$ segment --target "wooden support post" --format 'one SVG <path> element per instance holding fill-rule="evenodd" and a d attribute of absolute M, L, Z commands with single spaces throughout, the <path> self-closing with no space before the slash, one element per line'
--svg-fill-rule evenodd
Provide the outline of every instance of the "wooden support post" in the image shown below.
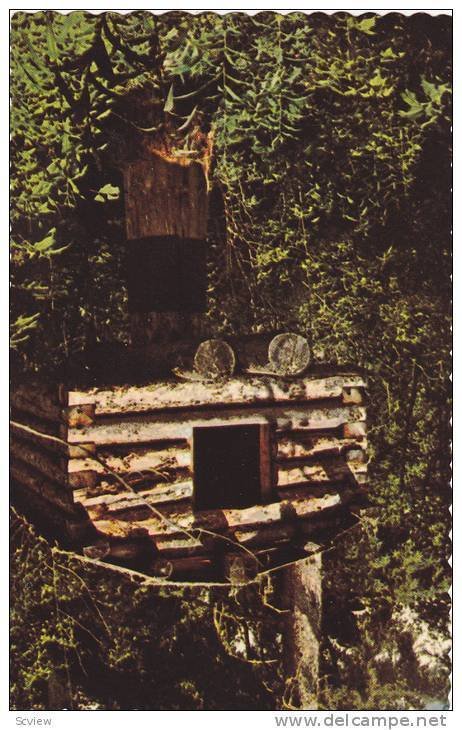
<path fill-rule="evenodd" d="M 292 564 L 283 570 L 283 579 L 281 583 L 283 604 L 287 610 L 284 626 L 283 644 L 284 648 L 284 664 L 286 679 L 285 701 L 290 709 L 317 710 L 322 616 L 322 554 L 318 545 L 311 543 L 305 548 L 312 554 Z"/>
<path fill-rule="evenodd" d="M 54 669 L 48 677 L 47 681 L 48 697 L 47 710 L 73 710 L 72 697 L 69 681 L 64 672 L 65 671 Z"/>
<path fill-rule="evenodd" d="M 207 187 L 203 167 L 199 162 L 186 159 L 173 159 L 156 152 L 149 152 L 145 158 L 129 163 L 124 170 L 124 183 L 127 239 L 127 280 L 130 310 L 132 318 L 132 345 L 142 348 L 151 355 L 169 364 L 169 360 L 175 360 L 175 346 L 183 339 L 191 339 L 197 336 L 199 313 L 205 311 L 206 285 L 205 245 L 207 221 Z"/>

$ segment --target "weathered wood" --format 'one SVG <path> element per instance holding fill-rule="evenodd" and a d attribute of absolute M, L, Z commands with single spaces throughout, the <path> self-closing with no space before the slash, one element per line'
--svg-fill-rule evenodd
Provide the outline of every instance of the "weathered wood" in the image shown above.
<path fill-rule="evenodd" d="M 286 543 L 295 535 L 296 528 L 293 524 L 280 524 L 260 527 L 256 529 L 251 529 L 247 530 L 244 528 L 235 530 L 233 534 L 233 539 L 248 548 L 259 547 L 257 546 Z"/>
<path fill-rule="evenodd" d="M 102 416 L 148 412 L 160 412 L 170 409 L 183 409 L 214 406 L 222 408 L 231 405 L 290 402 L 305 402 L 341 398 L 344 387 L 361 389 L 365 384 L 361 376 L 347 375 L 285 382 L 275 376 L 262 378 L 237 376 L 222 383 L 205 382 L 199 378 L 194 382 L 160 382 L 147 386 L 116 387 L 109 390 L 93 390 L 89 392 L 70 391 L 68 395 L 70 406 L 86 404 L 91 397 L 96 405 L 96 416 Z"/>
<path fill-rule="evenodd" d="M 344 404 L 355 404 L 359 405 L 365 402 L 365 396 L 364 389 L 361 387 L 349 385 L 345 385 L 342 390 L 342 398 Z"/>
<path fill-rule="evenodd" d="M 162 542 L 173 538 L 178 539 L 183 539 L 190 536 L 193 529 L 194 515 L 189 511 L 174 519 L 176 520 L 167 522 L 159 517 L 151 515 L 150 517 L 141 521 L 141 523 L 151 539 L 157 544 L 158 541 Z"/>
<path fill-rule="evenodd" d="M 85 488 L 87 489 L 96 487 L 99 483 L 100 479 L 100 475 L 94 470 L 89 469 L 76 472 L 68 474 L 68 484 L 70 488 L 75 489 Z"/>
<path fill-rule="evenodd" d="M 68 449 L 66 453 L 70 459 L 74 459 L 85 458 L 92 454 L 96 453 L 96 444 L 89 442 L 82 442 L 78 443 L 68 444 Z"/>
<path fill-rule="evenodd" d="M 287 379 L 276 377 L 234 377 L 219 383 L 162 381 L 148 386 L 67 392 L 63 387 L 52 403 L 61 407 L 61 419 L 56 422 L 14 409 L 38 433 L 22 432 L 21 424 L 12 427 L 15 472 L 26 469 L 16 486 L 50 507 L 41 509 L 44 514 L 63 512 L 75 528 L 72 540 L 79 545 L 92 541 L 96 530 L 99 544 L 108 544 L 108 552 L 99 559 L 135 563 L 157 553 L 170 575 L 180 580 L 222 576 L 241 582 L 248 580 L 245 558 L 241 559 L 239 545 L 258 553 L 271 566 L 300 553 L 302 539 L 320 539 L 347 524 L 352 505 L 358 505 L 366 491 L 367 471 L 365 410 L 363 404 L 366 382 L 360 374 L 326 371 L 324 376 Z M 248 425 L 259 425 L 261 493 L 256 497 L 262 504 L 233 508 L 212 504 L 213 509 L 194 510 L 191 444 L 193 428 Z M 47 444 L 47 433 L 68 439 L 67 445 Z M 171 560 L 199 558 L 185 565 L 178 564 L 172 573 Z M 219 557 L 236 552 L 240 568 L 232 568 L 232 558 Z M 62 503 L 62 495 L 56 493 L 59 481 L 61 492 L 75 501 Z M 117 474 L 127 481 L 127 489 L 118 481 Z"/>
<path fill-rule="evenodd" d="M 132 540 L 126 539 L 123 541 L 118 540 L 110 542 L 99 542 L 94 545 L 85 546 L 83 549 L 83 556 L 97 560 L 119 560 L 123 562 L 128 561 L 145 558 L 149 555 L 149 547 L 147 543 L 139 540 Z"/>
<path fill-rule="evenodd" d="M 171 536 L 167 535 L 163 536 L 158 536 L 156 540 L 156 547 L 162 557 L 170 558 L 171 557 L 187 557 L 197 555 L 203 555 L 206 551 L 204 544 L 200 540 L 189 537 L 184 534 L 179 536 Z"/>
<path fill-rule="evenodd" d="M 294 709 L 312 710 L 318 708 L 319 674 L 322 606 L 322 554 L 319 546 L 313 545 L 313 554 L 303 560 L 298 561 L 283 569 L 282 576 L 281 594 L 283 605 L 286 610 L 283 640 L 286 683 L 285 696 L 287 704 Z M 314 547 L 318 547 L 318 552 L 314 552 Z"/>
<path fill-rule="evenodd" d="M 318 463 L 313 463 L 307 464 L 299 463 L 297 466 L 284 464 L 280 464 L 278 474 L 278 487 L 281 487 L 294 484 L 301 484 L 309 486 L 311 484 L 335 484 L 339 482 L 344 482 L 347 484 L 352 479 L 356 479 L 357 474 L 367 474 L 367 464 L 357 462 L 346 463 L 343 459 L 334 459 L 330 458 Z"/>
<path fill-rule="evenodd" d="M 198 348 L 194 357 L 194 369 L 205 378 L 214 380 L 222 378 L 229 378 L 233 373 L 236 366 L 236 358 L 232 349 L 225 341 L 217 339 L 210 339 L 201 343 Z"/>
<path fill-rule="evenodd" d="M 286 375 L 300 375 L 306 370 L 310 362 L 310 351 L 308 343 L 305 338 L 293 333 L 284 333 L 276 336 L 271 342 L 268 349 L 269 363 L 276 373 L 280 373 Z"/>
<path fill-rule="evenodd" d="M 99 477 L 96 471 L 92 469 L 87 462 L 78 460 L 82 467 L 69 473 L 68 464 L 73 463 L 64 458 L 53 456 L 51 451 L 47 451 L 36 446 L 34 442 L 28 442 L 21 439 L 17 440 L 13 439 L 10 444 L 10 452 L 12 456 L 31 466 L 45 476 L 66 488 L 93 487 L 98 483 Z"/>
<path fill-rule="evenodd" d="M 72 474 L 78 473 L 82 471 L 87 471 L 91 470 L 99 474 L 107 474 L 106 470 L 103 464 L 95 459 L 90 457 L 86 458 L 73 458 L 65 460 L 67 473 Z"/>
<path fill-rule="evenodd" d="M 310 510 L 301 508 L 296 528 L 292 516 L 288 521 L 227 527 L 222 523 L 220 529 L 210 520 L 200 526 L 208 532 L 202 534 L 190 512 L 180 516 L 175 523 L 167 523 L 156 517 L 152 517 L 136 523 L 109 519 L 93 519 L 93 525 L 104 538 L 111 539 L 120 534 L 120 526 L 126 526 L 126 537 L 132 539 L 148 535 L 160 555 L 172 556 L 187 555 L 203 555 L 213 550 L 213 545 L 219 545 L 229 551 L 233 541 L 252 550 L 264 549 L 291 544 L 297 534 L 311 536 L 330 529 L 340 529 L 345 520 L 344 511 L 347 504 L 340 499 L 325 501 L 325 508 L 321 507 L 319 503 Z M 203 548 L 199 548 L 199 541 L 189 535 L 191 531 L 199 536 Z M 220 541 L 219 534 L 226 536 L 227 543 Z M 218 536 L 214 539 L 209 533 L 213 533 Z"/>
<path fill-rule="evenodd" d="M 48 502 L 56 505 L 63 510 L 71 513 L 75 513 L 75 506 L 72 499 L 72 492 L 49 480 L 43 475 L 22 463 L 18 461 L 11 461 L 10 469 L 12 478 L 37 494 Z"/>
<path fill-rule="evenodd" d="M 134 523 L 129 523 L 114 519 L 107 520 L 103 519 L 99 520 L 95 519 L 93 522 L 94 527 L 101 536 L 111 541 L 116 539 L 120 540 L 127 539 L 134 540 L 132 539 L 146 538 L 148 535 L 148 531 L 144 526 Z"/>
<path fill-rule="evenodd" d="M 109 558 L 111 559 L 125 561 L 131 561 L 149 556 L 148 545 L 144 542 L 135 541 L 133 542 L 125 541 L 123 542 L 117 542 L 111 543 L 110 547 Z"/>
<path fill-rule="evenodd" d="M 127 498 L 114 503 L 102 504 L 89 507 L 82 503 L 92 520 L 106 519 L 109 520 L 115 519 L 128 524 L 135 524 L 151 518 L 153 513 L 149 506 L 149 501 L 136 498 L 127 492 Z"/>
<path fill-rule="evenodd" d="M 343 434 L 344 438 L 363 438 L 367 435 L 367 431 L 366 424 L 364 419 L 359 419 L 356 421 L 343 424 Z"/>
<path fill-rule="evenodd" d="M 362 407 L 352 406 L 339 408 L 323 409 L 310 408 L 293 405 L 280 405 L 269 407 L 238 409 L 228 409 L 220 412 L 192 411 L 188 413 L 188 421 L 182 413 L 161 414 L 153 418 L 148 416 L 128 417 L 123 420 L 112 418 L 98 420 L 91 426 L 78 429 L 69 428 L 68 439 L 71 444 L 89 440 L 99 445 L 122 444 L 146 444 L 161 441 L 192 438 L 192 428 L 203 426 L 214 426 L 225 425 L 231 422 L 248 423 L 271 423 L 281 431 L 299 430 L 316 431 L 338 428 L 344 424 L 353 424 L 354 420 L 363 421 L 365 417 L 365 411 Z"/>
<path fill-rule="evenodd" d="M 341 504 L 341 498 L 339 494 L 326 494 L 321 496 L 289 501 L 285 500 L 280 502 L 246 508 L 241 510 L 231 509 L 216 510 L 198 513 L 194 525 L 198 527 L 205 527 L 211 530 L 219 530 L 237 528 L 245 526 L 251 528 L 283 521 L 289 512 L 293 517 L 303 517 L 321 510 L 330 508 Z"/>
<path fill-rule="evenodd" d="M 57 458 L 53 458 L 49 452 L 43 451 L 20 440 L 12 439 L 10 443 L 10 452 L 11 456 L 33 467 L 46 476 L 64 486 L 68 486 L 68 479 L 66 471 L 59 462 Z"/>
<path fill-rule="evenodd" d="M 111 547 L 109 541 L 98 541 L 97 543 L 83 547 L 82 550 L 84 556 L 93 560 L 101 560 L 109 556 Z"/>
<path fill-rule="evenodd" d="M 40 434 L 59 437 L 62 432 L 62 428 L 64 425 L 67 434 L 67 426 L 59 421 L 53 421 L 39 418 L 30 413 L 28 413 L 12 408 L 10 422 L 12 429 L 24 426 Z M 27 433 L 25 429 L 23 429 L 25 437 Z"/>
<path fill-rule="evenodd" d="M 193 491 L 192 481 L 170 483 L 156 483 L 153 478 L 150 488 L 135 492 L 121 491 L 114 493 L 114 487 L 110 484 L 101 483 L 98 488 L 99 494 L 93 496 L 88 494 L 86 490 L 77 490 L 74 495 L 75 500 L 82 503 L 88 509 L 104 508 L 110 513 L 120 515 L 125 514 L 130 520 L 136 512 L 138 520 L 150 515 L 150 506 L 163 507 L 173 503 L 179 503 L 192 499 Z M 287 464 L 287 469 L 279 470 L 279 492 L 274 491 L 282 500 L 287 498 L 287 487 L 300 486 L 305 488 L 316 487 L 323 485 L 339 487 L 340 483 L 343 485 L 342 489 L 353 483 L 364 484 L 367 480 L 367 465 L 363 463 L 352 462 L 326 465 L 321 464 L 307 465 L 299 464 L 296 468 L 291 464 Z M 272 492 L 268 492 L 267 498 L 261 501 L 271 501 Z M 86 474 L 82 470 L 81 475 Z"/>
<path fill-rule="evenodd" d="M 95 403 L 82 403 L 77 405 L 69 406 L 62 411 L 62 419 L 71 427 L 87 426 L 92 424 L 95 419 Z"/>
<path fill-rule="evenodd" d="M 173 159 L 152 150 L 145 158 L 126 164 L 124 171 L 124 185 L 128 249 L 127 278 L 130 309 L 132 313 L 132 345 L 146 349 L 146 355 L 157 362 L 160 372 L 177 365 L 178 353 L 173 343 L 190 338 L 195 325 L 195 312 L 204 311 L 206 280 L 205 245 L 207 226 L 207 187 L 203 167 L 199 162 L 185 159 Z"/>
<path fill-rule="evenodd" d="M 198 162 L 185 159 L 175 160 L 154 152 L 149 157 L 127 164 L 124 169 L 124 183 L 127 239 L 137 239 L 149 236 L 177 236 L 182 238 L 205 239 L 207 230 L 207 189 L 203 166 Z"/>
<path fill-rule="evenodd" d="M 367 470 L 361 471 L 357 469 L 352 470 L 356 483 L 361 486 L 365 486 L 367 485 L 369 480 Z"/>
<path fill-rule="evenodd" d="M 348 501 L 353 492 L 344 489 L 340 495 L 335 489 L 317 490 L 311 494 L 299 489 L 289 494 L 281 490 L 280 497 L 282 501 L 240 509 L 222 509 L 210 510 L 194 513 L 186 501 L 182 511 L 167 511 L 166 516 L 175 526 L 173 533 L 184 528 L 188 530 L 198 528 L 221 532 L 234 528 L 246 531 L 283 521 L 287 518 L 299 517 L 304 518 Z M 153 520 L 156 535 L 160 518 L 152 515 L 150 504 L 161 510 L 169 502 L 173 502 L 173 496 L 162 503 L 163 495 L 147 492 L 142 495 L 128 492 L 115 495 L 106 495 L 80 500 L 83 506 L 95 520 L 102 519 L 103 514 L 108 519 L 121 520 L 125 513 L 128 524 L 140 521 L 151 535 L 150 526 Z M 187 500 L 192 491 L 192 486 L 186 482 L 182 487 L 183 491 L 182 499 Z M 161 533 L 172 533 L 172 527 L 167 522 L 163 522 Z"/>
<path fill-rule="evenodd" d="M 143 448 L 136 450 L 130 450 L 125 454 L 112 453 L 107 450 L 99 450 L 97 455 L 100 461 L 91 458 L 79 459 L 70 459 L 68 468 L 69 474 L 90 470 L 94 471 L 99 474 L 106 474 L 108 479 L 112 479 L 111 472 L 118 474 L 130 481 L 136 478 L 140 479 L 143 475 L 154 481 L 177 481 L 179 477 L 185 477 L 191 474 L 191 453 L 184 443 L 175 448 L 157 450 L 150 448 Z"/>
<path fill-rule="evenodd" d="M 61 392 L 60 397 L 63 407 L 87 406 L 96 405 L 96 400 L 94 394 L 96 389 L 92 387 L 91 391 L 83 391 L 69 390 L 63 386 L 61 386 Z"/>
<path fill-rule="evenodd" d="M 162 558 L 153 561 L 149 569 L 155 575 L 162 577 L 173 579 L 185 575 L 193 575 L 195 576 L 207 573 L 214 567 L 211 558 L 204 556 L 189 556 L 191 557 L 172 558 L 168 559 Z"/>
<path fill-rule="evenodd" d="M 339 493 L 335 489 L 318 496 L 311 495 L 307 498 L 305 490 L 300 490 L 298 500 L 293 497 L 285 499 L 281 504 L 283 505 L 284 515 L 287 519 L 286 513 L 294 518 L 302 520 L 314 516 L 318 513 L 326 511 L 330 511 L 334 508 L 340 507 L 351 499 L 352 492 L 343 489 Z"/>
<path fill-rule="evenodd" d="M 308 432 L 301 432 L 293 431 L 287 434 L 283 434 L 279 436 L 277 444 L 277 462 L 283 463 L 289 460 L 294 460 L 302 458 L 311 458 L 316 459 L 348 453 L 348 449 L 353 448 L 357 450 L 360 446 L 362 450 L 367 448 L 367 443 L 362 437 L 358 440 L 354 439 L 343 439 L 336 436 L 313 436 Z"/>
<path fill-rule="evenodd" d="M 10 431 L 11 435 L 26 443 L 32 443 L 50 451 L 59 454 L 65 455 L 70 452 L 70 447 L 64 443 L 58 443 L 47 438 L 47 433 L 41 433 L 28 424 L 22 423 L 10 422 Z M 71 446 L 74 449 L 79 447 Z"/>
<path fill-rule="evenodd" d="M 59 403 L 58 396 L 58 386 L 54 387 L 36 382 L 32 382 L 19 385 L 14 389 L 10 395 L 10 405 L 24 412 L 45 420 L 58 421 L 61 419 L 61 415 L 62 409 Z"/>
<path fill-rule="evenodd" d="M 356 459 L 347 461 L 347 466 L 356 484 L 361 485 L 366 485 L 368 482 L 368 470 L 367 457 L 363 461 Z"/>
<path fill-rule="evenodd" d="M 103 494 L 96 496 L 88 497 L 84 494 L 77 493 L 74 498 L 79 500 L 86 509 L 96 509 L 102 507 L 109 513 L 116 514 L 132 508 L 141 507 L 145 506 L 149 513 L 149 505 L 163 505 L 192 498 L 192 493 L 193 489 L 191 481 L 173 484 L 157 484 L 153 489 L 136 492 L 126 491 L 115 494 Z"/>
<path fill-rule="evenodd" d="M 62 508 L 55 502 L 43 497 L 38 491 L 34 491 L 31 487 L 23 484 L 12 476 L 11 495 L 12 504 L 31 521 L 49 534 L 53 533 L 59 538 L 78 543 L 87 530 L 93 532 L 88 515 L 82 507 L 76 506 L 74 511 L 70 512 L 67 504 Z"/>

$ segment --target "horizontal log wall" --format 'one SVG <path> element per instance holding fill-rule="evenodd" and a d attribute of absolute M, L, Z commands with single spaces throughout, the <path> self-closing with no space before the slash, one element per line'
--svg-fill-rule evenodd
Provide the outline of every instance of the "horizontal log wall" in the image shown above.
<path fill-rule="evenodd" d="M 336 429 L 350 423 L 365 421 L 366 413 L 362 406 L 348 406 L 336 408 L 323 407 L 313 408 L 301 405 L 273 405 L 266 407 L 241 409 L 237 408 L 224 409 L 220 412 L 192 410 L 188 411 L 178 410 L 172 413 L 161 413 L 153 415 L 131 415 L 124 418 L 110 417 L 98 417 L 92 425 L 81 427 L 68 427 L 68 443 L 87 441 L 100 445 L 137 444 L 186 439 L 191 439 L 193 428 L 201 426 L 219 426 L 238 422 L 242 424 L 249 423 L 272 423 L 280 431 L 302 430 L 311 431 L 320 431 Z"/>
<path fill-rule="evenodd" d="M 359 376 L 333 376 L 311 380 L 283 381 L 275 377 L 254 378 L 235 377 L 224 383 L 195 382 L 189 383 L 160 383 L 144 388 L 138 387 L 116 388 L 109 390 L 97 390 L 93 393 L 72 391 L 68 395 L 68 406 L 77 406 L 83 404 L 94 403 L 96 415 L 103 416 L 164 411 L 168 409 L 184 409 L 190 407 L 197 408 L 201 406 L 207 408 L 211 406 L 226 408 L 233 405 L 292 402 L 307 402 L 335 398 L 340 398 L 346 403 L 362 403 L 362 390 L 365 386 L 364 380 Z"/>
<path fill-rule="evenodd" d="M 84 530 L 89 549 L 102 559 L 149 563 L 154 574 L 164 575 L 160 561 L 191 559 L 172 568 L 174 575 L 199 574 L 209 569 L 214 556 L 227 548 L 226 540 L 258 552 L 280 546 L 294 545 L 303 535 L 320 534 L 343 521 L 351 503 L 362 498 L 367 480 L 365 382 L 360 375 L 346 373 L 325 377 L 285 380 L 274 377 L 235 377 L 224 383 L 161 382 L 150 386 L 67 392 L 62 386 L 22 385 L 13 392 L 11 440 L 12 476 L 23 492 L 33 493 L 38 502 L 49 505 L 61 521 L 73 526 L 73 534 L 82 539 L 76 524 L 90 520 L 91 530 Z M 272 486 L 266 504 L 240 509 L 220 509 L 194 513 L 192 509 L 193 483 L 191 451 L 192 431 L 197 426 L 228 425 L 234 423 L 269 423 L 272 433 Z M 215 538 L 208 533 L 216 533 L 223 538 Z"/>

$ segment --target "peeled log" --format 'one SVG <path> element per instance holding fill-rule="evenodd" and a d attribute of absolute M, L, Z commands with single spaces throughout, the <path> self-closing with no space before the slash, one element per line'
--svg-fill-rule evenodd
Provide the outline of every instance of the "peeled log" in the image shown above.
<path fill-rule="evenodd" d="M 283 333 L 275 337 L 270 343 L 268 352 L 270 365 L 276 373 L 284 375 L 300 375 L 306 370 L 310 362 L 310 350 L 306 339 L 294 333 Z"/>
<path fill-rule="evenodd" d="M 153 505 L 166 504 L 192 498 L 192 483 L 190 481 L 173 484 L 157 485 L 152 489 L 135 493 L 130 491 L 122 492 L 118 494 L 103 494 L 93 497 L 83 497 L 79 498 L 86 509 L 94 509 L 102 506 L 109 513 L 116 514 L 114 513 L 126 511 L 127 509 L 145 506 L 149 514 L 149 505 Z"/>
<path fill-rule="evenodd" d="M 236 365 L 236 359 L 233 350 L 225 341 L 217 339 L 211 339 L 203 342 L 199 345 L 194 358 L 194 367 L 197 372 L 206 378 L 212 379 L 225 378 L 230 377 L 234 372 Z"/>
<path fill-rule="evenodd" d="M 11 406 L 21 411 L 47 421 L 60 422 L 62 414 L 62 409 L 58 401 L 58 387 L 56 387 L 56 392 L 52 393 L 51 391 L 42 389 L 37 385 L 25 385 L 25 384 L 15 389 L 11 394 L 10 398 Z"/>
<path fill-rule="evenodd" d="M 367 474 L 367 465 L 365 464 L 352 462 L 348 464 L 342 459 L 327 459 L 317 463 L 311 463 L 305 464 L 301 463 L 297 466 L 285 465 L 280 464 L 278 475 L 278 486 L 283 487 L 298 484 L 308 486 L 314 484 L 334 484 L 341 482 L 348 484 L 356 479 L 358 474 Z"/>
<path fill-rule="evenodd" d="M 326 457 L 339 456 L 344 453 L 347 460 L 350 448 L 355 451 L 367 449 L 367 441 L 361 438 L 357 439 L 341 439 L 334 435 L 329 437 L 325 436 L 314 436 L 307 432 L 298 432 L 294 431 L 290 433 L 281 435 L 278 441 L 277 461 L 282 464 L 289 461 L 295 461 L 301 459 L 322 459 Z"/>
<path fill-rule="evenodd" d="M 254 547 L 269 545 L 277 545 L 281 543 L 286 543 L 294 536 L 296 529 L 293 524 L 280 524 L 272 526 L 265 526 L 255 529 L 245 530 L 247 529 L 239 529 L 234 532 L 233 538 L 240 544 L 251 549 Z"/>
<path fill-rule="evenodd" d="M 261 377 L 235 376 L 223 383 L 206 382 L 196 375 L 194 382 L 156 381 L 155 385 L 141 386 L 128 386 L 109 389 L 93 389 L 91 394 L 83 391 L 70 391 L 68 395 L 70 407 L 89 402 L 90 397 L 96 406 L 96 416 L 148 412 L 160 412 L 167 409 L 186 409 L 198 406 L 218 406 L 222 407 L 242 404 L 290 402 L 307 402 L 319 400 L 338 399 L 342 398 L 342 390 L 351 390 L 365 387 L 365 382 L 362 377 L 354 374 L 311 378 L 288 382 L 274 376 Z"/>
<path fill-rule="evenodd" d="M 75 513 L 75 507 L 72 497 L 72 492 L 48 480 L 45 476 L 23 464 L 18 461 L 11 461 L 10 470 L 12 478 L 48 502 L 71 514 Z"/>
<path fill-rule="evenodd" d="M 68 466 L 70 462 L 48 451 L 37 448 L 32 444 L 21 440 L 12 439 L 10 446 L 10 451 L 11 455 L 22 463 L 29 465 L 53 482 L 56 482 L 64 487 L 74 488 L 87 487 L 94 487 L 98 481 L 98 475 L 87 465 L 83 461 L 82 468 L 69 473 Z"/>
<path fill-rule="evenodd" d="M 60 462 L 60 458 L 50 454 L 50 452 L 43 451 L 20 440 L 12 439 L 10 443 L 10 453 L 13 458 L 21 460 L 19 461 L 28 464 L 41 473 L 48 477 L 53 481 L 66 486 L 69 484 L 67 475 Z"/>
<path fill-rule="evenodd" d="M 191 439 L 193 428 L 201 426 L 211 426 L 230 425 L 238 419 L 240 424 L 251 423 L 272 423 L 281 431 L 289 432 L 293 430 L 320 431 L 335 429 L 346 424 L 354 426 L 353 421 L 364 421 L 366 411 L 362 407 L 354 406 L 339 408 L 324 409 L 294 404 L 276 404 L 272 406 L 245 408 L 231 408 L 218 411 L 192 410 L 186 415 L 180 412 L 174 412 L 153 417 L 148 415 L 130 416 L 123 419 L 111 418 L 97 420 L 92 426 L 69 430 L 68 439 L 69 443 L 79 443 L 89 441 L 98 445 L 114 445 L 147 444 L 161 441 Z"/>
<path fill-rule="evenodd" d="M 188 576 L 192 574 L 196 579 L 198 574 L 206 574 L 212 569 L 213 565 L 212 560 L 206 556 L 191 556 L 189 557 L 172 558 L 169 560 L 162 558 L 153 561 L 151 568 L 153 574 L 161 577 L 174 579 L 181 576 Z"/>
<path fill-rule="evenodd" d="M 179 474 L 189 474 L 191 463 L 191 457 L 189 449 L 178 446 L 174 448 L 158 450 L 146 448 L 141 448 L 137 450 L 129 449 L 127 453 L 112 453 L 106 450 L 102 450 L 98 452 L 99 461 L 90 457 L 85 459 L 70 459 L 69 464 L 69 474 L 90 469 L 100 474 L 111 476 L 111 471 L 122 475 L 126 478 L 146 476 L 153 480 L 174 481 Z"/>
<path fill-rule="evenodd" d="M 172 557 L 187 557 L 204 554 L 206 552 L 206 548 L 202 542 L 183 533 L 182 535 L 176 536 L 165 536 L 164 538 L 158 537 L 156 541 L 156 547 L 163 558 L 164 556 L 167 560 Z"/>
<path fill-rule="evenodd" d="M 95 453 L 96 448 L 94 443 L 82 443 L 68 444 L 51 440 L 47 437 L 47 433 L 41 433 L 33 426 L 10 421 L 10 429 L 12 434 L 16 436 L 22 441 L 33 444 L 53 452 L 67 456 L 71 459 L 76 458 L 81 458 L 85 459 L 88 455 Z"/>

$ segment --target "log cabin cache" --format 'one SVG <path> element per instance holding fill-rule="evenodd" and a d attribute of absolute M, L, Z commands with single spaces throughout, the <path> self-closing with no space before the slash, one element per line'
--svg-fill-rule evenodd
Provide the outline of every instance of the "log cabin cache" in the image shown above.
<path fill-rule="evenodd" d="M 365 379 L 361 371 L 311 363 L 307 341 L 298 334 L 282 333 L 223 341 L 200 332 L 200 317 L 206 306 L 206 245 L 207 191 L 203 168 L 198 161 L 171 159 L 155 153 L 127 165 L 124 171 L 128 264 L 128 297 L 133 326 L 133 345 L 162 366 L 163 375 L 148 383 L 131 382 L 122 385 L 76 388 L 63 383 L 29 381 L 16 385 L 12 394 L 12 457 L 13 499 L 46 523 L 52 534 L 63 536 L 72 549 L 101 560 L 133 567 L 142 572 L 172 580 L 230 581 L 239 576 L 247 580 L 263 570 L 307 556 L 306 543 L 323 543 L 354 520 L 353 511 L 363 500 L 367 482 Z"/>

